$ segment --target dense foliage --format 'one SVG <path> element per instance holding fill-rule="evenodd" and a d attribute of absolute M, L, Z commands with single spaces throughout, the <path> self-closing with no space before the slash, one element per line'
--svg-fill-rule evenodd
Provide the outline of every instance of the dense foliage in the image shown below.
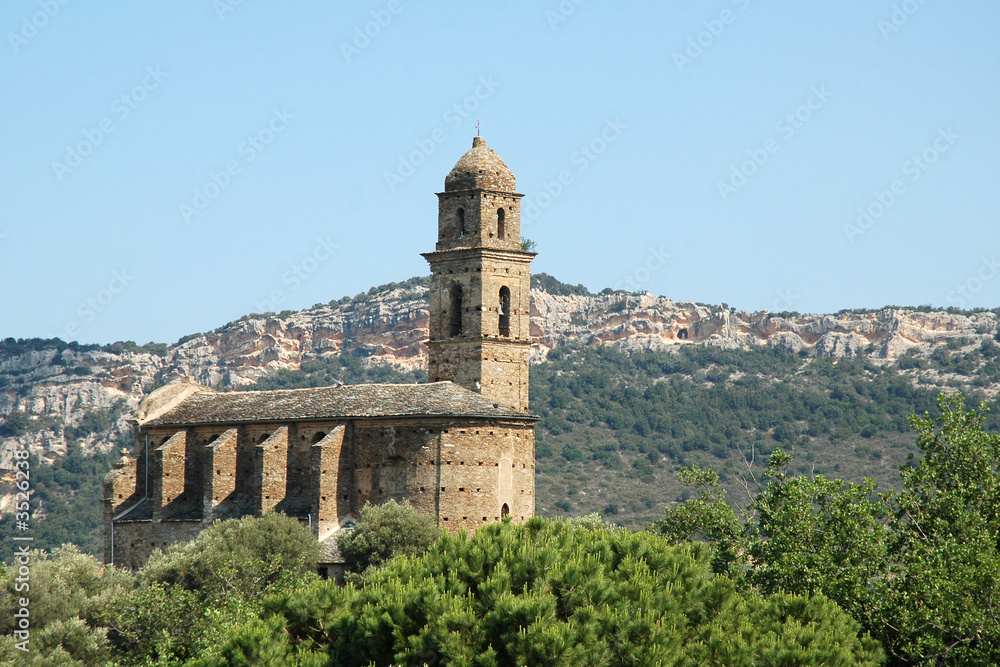
<path fill-rule="evenodd" d="M 158 552 L 138 574 L 106 567 L 72 547 L 31 554 L 30 593 L 16 592 L 14 570 L 0 569 L 0 659 L 6 664 L 69 665 L 227 664 L 306 665 L 625 665 L 880 664 L 881 650 L 835 603 L 821 595 L 759 594 L 709 570 L 710 549 L 702 545 L 673 546 L 663 537 L 611 527 L 594 518 L 570 522 L 535 519 L 520 527 L 507 522 L 456 535 L 438 534 L 433 545 L 370 567 L 358 584 L 339 587 L 308 572 L 319 556 L 316 539 L 295 520 L 275 515 L 222 522 L 203 532 L 196 541 Z M 28 656 L 16 649 L 12 635 L 17 595 L 31 596 L 32 637 Z M 377 529 L 398 542 L 406 540 L 407 525 L 368 513 L 357 529 Z"/>
<path fill-rule="evenodd" d="M 398 555 L 416 556 L 427 550 L 438 538 L 441 532 L 433 516 L 420 513 L 408 503 L 398 503 L 391 500 L 380 505 L 366 504 L 360 511 L 356 527 L 339 538 L 338 547 L 349 571 L 360 574 L 373 567 L 378 567 Z"/>
<path fill-rule="evenodd" d="M 0 657 L 4 664 L 43 665 L 81 664 L 90 665 L 102 664 L 111 654 L 102 619 L 113 599 L 132 588 L 132 577 L 126 573 L 104 568 L 94 557 L 82 553 L 74 546 L 68 545 L 51 551 L 33 550 L 30 554 L 30 580 L 17 582 L 16 568 L 4 568 L 0 575 Z M 22 597 L 30 600 L 29 610 L 32 636 L 29 646 L 34 650 L 26 654 L 15 648 L 16 639 L 13 634 L 18 619 L 13 615 L 20 607 L 16 602 Z"/>
<path fill-rule="evenodd" d="M 696 545 L 677 547 L 652 534 L 533 518 L 523 527 L 505 523 L 483 527 L 471 536 L 464 533 L 442 537 L 425 555 L 417 558 L 399 557 L 369 574 L 362 587 L 318 583 L 269 600 L 264 617 L 236 629 L 218 654 L 207 655 L 198 664 L 250 664 L 367 666 L 438 664 L 478 666 L 697 665 L 805 664 L 877 665 L 882 653 L 872 639 L 858 635 L 858 625 L 824 596 L 761 595 L 739 591 L 728 577 L 712 575 L 708 566 L 709 551 Z"/>
<path fill-rule="evenodd" d="M 552 276 L 544 273 L 531 274 L 531 289 L 539 289 L 553 295 L 570 296 L 593 296 L 587 287 L 582 284 L 574 285 L 563 283 Z"/>
<path fill-rule="evenodd" d="M 164 553 L 157 551 L 144 568 L 135 574 L 103 565 L 70 545 L 47 552 L 35 549 L 30 555 L 30 591 L 18 590 L 14 570 L 6 567 L 0 575 L 0 663 L 6 664 L 69 665 L 115 665 L 177 664 L 212 651 L 235 625 L 259 617 L 264 596 L 306 585 L 318 579 L 311 571 L 318 558 L 318 543 L 309 531 L 294 520 L 274 513 L 264 517 L 220 522 L 205 531 L 193 542 L 174 545 Z M 29 654 L 15 649 L 14 630 L 16 602 L 22 596 L 30 598 L 31 637 Z"/>
<path fill-rule="evenodd" d="M 68 350 L 77 353 L 96 351 L 101 351 L 119 354 L 127 352 L 134 353 L 147 353 L 165 357 L 167 350 L 167 344 L 151 342 L 144 345 L 138 345 L 133 341 L 120 341 L 108 344 L 82 344 L 75 341 L 65 342 L 58 338 L 45 339 L 37 338 L 24 339 L 8 337 L 0 341 L 0 356 L 14 356 L 32 352 L 49 351 L 53 350 L 59 353 Z"/>
<path fill-rule="evenodd" d="M 966 410 L 961 395 L 938 400 L 938 416 L 913 417 L 913 427 L 918 432 L 919 462 L 901 467 L 901 491 L 874 496 L 872 481 L 852 485 L 818 476 L 794 476 L 786 472 L 790 457 L 776 450 L 768 466 L 766 483 L 741 517 L 728 505 L 713 473 L 699 469 L 688 470 L 684 478 L 702 488 L 700 497 L 667 509 L 665 519 L 656 525 L 660 533 L 674 541 L 705 540 L 717 546 L 713 569 L 726 573 L 765 593 L 823 594 L 834 600 L 882 642 L 893 665 L 975 665 L 1000 664 L 1000 546 L 1000 436 L 985 431 L 983 413 Z"/>

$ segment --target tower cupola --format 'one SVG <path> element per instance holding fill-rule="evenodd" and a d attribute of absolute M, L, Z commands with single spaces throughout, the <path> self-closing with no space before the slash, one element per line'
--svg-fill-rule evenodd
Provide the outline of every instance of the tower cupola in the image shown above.
<path fill-rule="evenodd" d="M 480 189 L 514 193 L 516 189 L 514 175 L 497 153 L 487 146 L 484 137 L 478 136 L 473 138 L 473 147 L 462 156 L 445 179 L 445 192 Z"/>

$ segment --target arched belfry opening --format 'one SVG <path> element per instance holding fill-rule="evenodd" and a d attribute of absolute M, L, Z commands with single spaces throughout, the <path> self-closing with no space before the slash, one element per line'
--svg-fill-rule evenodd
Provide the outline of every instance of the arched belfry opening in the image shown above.
<path fill-rule="evenodd" d="M 465 212 L 463 208 L 458 208 L 457 213 L 457 220 L 458 238 L 463 238 L 466 234 L 466 225 Z"/>
<path fill-rule="evenodd" d="M 508 287 L 504 286 L 499 291 L 498 322 L 499 336 L 510 337 L 510 318 L 511 302 L 510 291 Z"/>
<path fill-rule="evenodd" d="M 505 211 L 502 207 L 497 210 L 497 235 L 499 240 L 505 240 L 506 238 Z"/>
<path fill-rule="evenodd" d="M 449 322 L 449 334 L 452 338 L 462 335 L 462 329 L 463 291 L 461 285 L 455 284 L 451 286 L 450 295 Z"/>

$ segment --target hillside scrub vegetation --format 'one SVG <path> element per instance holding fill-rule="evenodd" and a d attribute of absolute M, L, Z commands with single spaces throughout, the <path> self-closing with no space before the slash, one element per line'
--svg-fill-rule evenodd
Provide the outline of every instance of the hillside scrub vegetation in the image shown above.
<path fill-rule="evenodd" d="M 607 345 L 552 350 L 546 363 L 532 366 L 531 408 L 542 419 L 536 432 L 537 513 L 554 516 L 576 516 L 598 511 L 617 522 L 637 529 L 656 519 L 662 504 L 686 500 L 692 491 L 675 481 L 677 470 L 691 466 L 715 468 L 723 488 L 737 490 L 749 462 L 762 460 L 778 448 L 794 456 L 789 472 L 837 477 L 858 483 L 870 476 L 881 491 L 899 487 L 898 467 L 918 451 L 910 434 L 909 416 L 933 409 L 938 391 L 914 382 L 897 364 L 880 365 L 865 357 L 850 359 L 807 358 L 780 348 L 764 347 L 741 351 L 687 345 L 675 351 L 623 351 Z M 979 364 L 978 374 L 995 361 L 977 350 L 960 358 Z M 970 402 L 986 401 L 983 392 L 965 386 Z M 1000 411 L 987 414 L 987 427 L 1000 427 Z"/>

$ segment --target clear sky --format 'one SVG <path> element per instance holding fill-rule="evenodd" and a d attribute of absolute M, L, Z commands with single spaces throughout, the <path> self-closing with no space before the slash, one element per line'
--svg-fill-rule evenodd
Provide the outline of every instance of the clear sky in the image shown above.
<path fill-rule="evenodd" d="M 1000 5 L 994 0 L 920 0 L 600 2 L 589 0 L 442 3 L 399 0 L 269 2 L 257 0 L 86 3 L 79 0 L 4 0 L 0 5 L 0 127 L 0 337 L 59 337 L 89 342 L 124 340 L 172 342 L 184 334 L 210 330 L 251 311 L 297 309 L 428 272 L 420 252 L 434 249 L 437 198 L 448 170 L 471 145 L 476 123 L 515 174 L 525 202 L 523 235 L 538 242 L 533 270 L 593 289 L 615 287 L 740 308 L 821 312 L 888 305 L 1000 306 L 1000 164 Z"/>

